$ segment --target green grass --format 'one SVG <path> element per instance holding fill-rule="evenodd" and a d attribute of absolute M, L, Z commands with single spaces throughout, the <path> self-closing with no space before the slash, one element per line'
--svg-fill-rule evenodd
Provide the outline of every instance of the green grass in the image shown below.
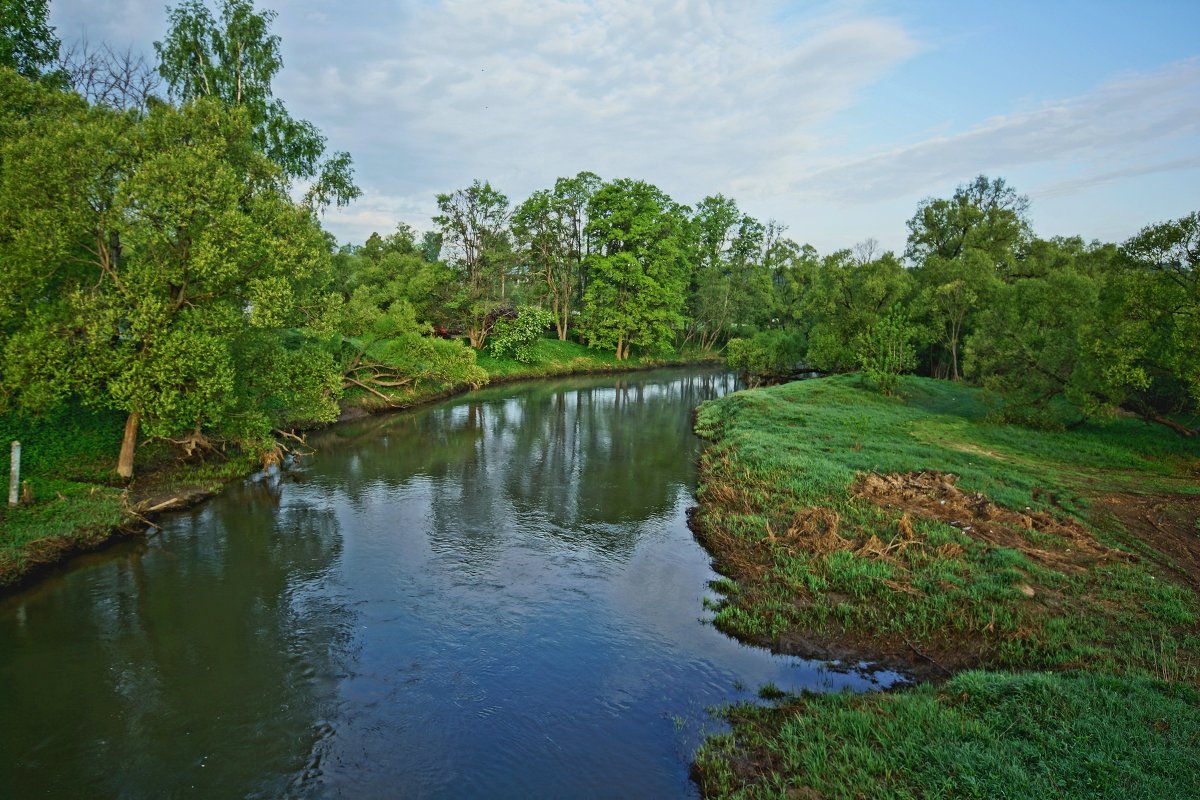
<path fill-rule="evenodd" d="M 115 529 L 132 521 L 125 500 L 125 488 L 114 473 L 125 420 L 119 413 L 86 410 L 76 404 L 68 404 L 41 416 L 0 415 L 0 446 L 7 455 L 11 440 L 22 442 L 21 477 L 33 495 L 33 503 L 12 508 L 0 504 L 0 589 L 18 583 L 31 568 L 56 562 L 75 551 L 90 549 L 109 538 Z M 139 476 L 132 488 L 135 494 L 211 491 L 229 480 L 252 472 L 258 462 L 234 452 L 227 461 L 215 460 L 205 464 L 178 465 L 166 445 L 150 441 L 139 448 L 138 463 Z"/>
<path fill-rule="evenodd" d="M 1115 670 L 1163 671 L 1151 656 L 1162 641 L 1179 645 L 1181 661 L 1168 671 L 1193 679 L 1200 671 L 1200 604 L 1187 588 L 1154 575 L 1144 561 L 1115 555 L 1092 567 L 1065 568 L 1030 556 L 1033 551 L 1050 551 L 1068 560 L 1071 543 L 1041 530 L 1012 529 L 1013 547 L 994 546 L 939 520 L 901 514 L 851 494 L 857 475 L 936 471 L 960 475 L 958 486 L 1010 509 L 1084 515 L 1090 492 L 1151 488 L 1196 491 L 1173 472 L 1177 463 L 1195 456 L 1195 443 L 1127 419 L 1068 433 L 1047 433 L 988 423 L 976 391 L 944 382 L 910 378 L 903 383 L 904 398 L 887 398 L 862 387 L 856 376 L 841 376 L 740 393 L 701 406 L 695 429 L 716 443 L 704 453 L 698 529 L 723 570 L 736 580 L 715 616 L 716 625 L 734 635 L 768 645 L 789 637 L 834 639 L 902 658 L 918 652 L 949 657 L 956 665 L 986 664 L 1006 668 L 1063 668 L 1093 663 Z M 871 537 L 900 546 L 886 558 L 869 552 Z M 1100 536 L 1106 548 L 1122 545 L 1121 531 L 1109 530 Z"/>
<path fill-rule="evenodd" d="M 738 798 L 1109 798 L 1150 799 L 1200 797 L 1200 697 L 1194 688 L 1155 680 L 1075 672 L 1023 674 L 964 672 L 941 686 L 928 685 L 891 693 L 810 695 L 787 699 L 774 706 L 740 706 L 725 710 L 734 732 L 710 739 L 696 756 L 696 776 L 705 795 Z"/>
<path fill-rule="evenodd" d="M 739 393 L 701 406 L 696 431 L 714 441 L 703 456 L 696 529 L 724 574 L 713 622 L 743 640 L 802 652 L 815 641 L 870 657 L 908 662 L 939 678 L 965 668 L 1061 670 L 1058 674 L 1023 675 L 962 673 L 944 686 L 885 694 L 799 699 L 775 709 L 730 709 L 734 733 L 710 742 L 696 759 L 706 793 L 716 796 L 808 796 L 787 791 L 805 787 L 830 797 L 1082 797 L 1114 795 L 1125 786 L 1103 764 L 1134 760 L 1131 796 L 1176 796 L 1192 775 L 1141 756 L 1191 760 L 1200 739 L 1200 720 L 1194 687 L 1200 682 L 1200 601 L 1154 549 L 1091 509 L 1097 496 L 1118 492 L 1195 495 L 1198 443 L 1138 421 L 1123 418 L 1062 433 L 990 423 L 982 393 L 946 382 L 906 377 L 894 399 L 872 392 L 855 376 L 840 376 Z M 979 517 L 948 494 L 951 512 L 910 497 L 888 508 L 855 493 L 864 476 L 950 472 L 972 503 L 977 492 L 1002 507 Z M 1179 725 L 1170 736 L 1143 729 L 1140 714 L 1157 714 Z M 1012 697 L 1045 704 L 1020 715 Z M 1000 543 L 981 534 L 985 527 L 1004 536 Z M 1034 517 L 1054 524 L 1029 529 Z"/>

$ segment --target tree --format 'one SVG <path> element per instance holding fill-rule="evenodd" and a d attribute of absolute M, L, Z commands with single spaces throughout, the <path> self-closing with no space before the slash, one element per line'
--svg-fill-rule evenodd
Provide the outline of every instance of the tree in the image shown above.
<path fill-rule="evenodd" d="M 1001 178 L 992 179 L 981 175 L 969 183 L 960 185 L 949 199 L 928 198 L 920 203 L 914 216 L 908 221 L 909 235 L 906 257 L 918 265 L 934 254 L 945 260 L 953 260 L 969 249 L 981 250 L 990 255 L 998 266 L 1008 263 L 1014 257 L 1017 246 L 1028 234 L 1028 198 L 1018 194 Z"/>
<path fill-rule="evenodd" d="M 1169 414 L 1194 410 L 1200 407 L 1200 275 L 1200 211 L 1182 218 L 1149 226 L 1124 244 L 1101 296 L 1101 314 L 1093 335 L 1091 348 L 1096 376 L 1110 402 L 1127 407 L 1182 434 L 1191 435 L 1196 431 L 1171 419 Z"/>
<path fill-rule="evenodd" d="M 1002 399 L 1001 415 L 1004 420 L 1044 427 L 1060 427 L 1062 414 L 1054 402 L 1061 398 L 1077 406 L 1084 418 L 1099 411 L 1102 404 L 1095 402 L 1096 388 L 1087 368 L 1087 335 L 1097 319 L 1100 283 L 1074 269 L 1070 264 L 1061 264 L 1042 276 L 1025 278 L 997 287 L 990 304 L 980 311 L 976 329 L 967 343 L 967 372 Z"/>
<path fill-rule="evenodd" d="M 897 388 L 900 375 L 913 369 L 916 364 L 916 351 L 913 343 L 919 332 L 909 322 L 906 314 L 898 308 L 894 308 L 873 322 L 867 328 L 856 335 L 855 342 L 856 359 L 864 374 L 886 394 L 893 394 Z"/>
<path fill-rule="evenodd" d="M 687 267 L 684 249 L 684 211 L 653 185 L 640 181 L 622 179 L 606 183 L 594 193 L 588 208 L 589 222 L 586 230 L 594 248 L 587 261 L 588 283 L 584 298 L 583 329 L 592 345 L 614 349 L 618 361 L 627 359 L 634 344 L 652 350 L 667 350 L 683 320 Z"/>
<path fill-rule="evenodd" d="M 305 199 L 314 209 L 334 203 L 342 207 L 362 194 L 353 181 L 350 154 L 338 151 L 324 159 L 326 139 L 310 122 L 292 119 L 282 101 L 272 95 L 271 82 L 282 66 L 279 37 L 269 32 L 276 15 L 274 11 L 255 12 L 252 0 L 222 0 L 219 14 L 216 18 L 203 0 L 186 0 L 170 11 L 168 32 L 164 40 L 153 43 L 160 61 L 159 70 L 174 100 L 184 102 L 203 97 L 218 99 L 228 107 L 244 107 L 253 128 L 254 141 L 289 177 L 311 181 Z"/>
<path fill-rule="evenodd" d="M 48 0 L 0 0 L 0 66 L 11 68 L 24 77 L 31 79 L 42 78 L 47 68 L 53 64 L 58 56 L 60 43 L 48 21 Z M 49 77 L 56 83 L 58 76 L 52 73 Z"/>
<path fill-rule="evenodd" d="M 482 348 L 506 301 L 508 271 L 512 261 L 512 244 L 509 229 L 509 202 L 507 197 L 493 188 L 489 183 L 476 180 L 468 188 L 437 196 L 439 214 L 432 219 L 439 228 L 442 246 L 448 251 L 448 262 L 458 278 L 454 296 L 449 303 L 473 348 Z"/>
<path fill-rule="evenodd" d="M 951 199 L 924 199 L 908 223 L 909 233 L 906 257 L 915 265 L 914 274 L 921 289 L 921 306 L 949 361 L 931 358 L 930 371 L 958 380 L 961 374 L 959 351 L 962 342 L 972 329 L 974 315 L 979 307 L 987 305 L 990 292 L 999 282 L 1017 277 L 1023 249 L 1029 241 L 1028 198 L 1018 194 L 1001 179 L 991 179 L 981 175 L 969 183 L 958 186 Z"/>
<path fill-rule="evenodd" d="M 687 307 L 688 322 L 683 341 L 696 341 L 705 351 L 711 351 L 735 329 L 748 327 L 752 328 L 768 319 L 771 290 L 770 275 L 762 260 L 766 228 L 754 218 L 742 214 L 733 200 L 718 195 L 704 198 L 698 205 L 690 220 L 691 273 Z"/>
<path fill-rule="evenodd" d="M 479 386 L 487 382 L 487 375 L 476 363 L 476 352 L 457 341 L 447 341 L 429 336 L 429 325 L 418 321 L 412 305 L 406 300 L 392 295 L 395 286 L 363 284 L 356 287 L 340 308 L 335 341 L 344 387 L 362 389 L 391 406 L 398 405 L 398 393 L 428 383 L 452 386 L 462 385 Z"/>
<path fill-rule="evenodd" d="M 36 410 L 74 395 L 88 404 L 127 412 L 126 428 L 117 473 L 131 478 L 139 431 L 165 440 L 186 435 L 194 442 L 204 441 L 203 431 L 233 431 L 249 446 L 266 447 L 272 430 L 299 408 L 316 421 L 336 417 L 337 375 L 333 362 L 306 331 L 321 327 L 319 293 L 328 280 L 328 243 L 308 210 L 293 204 L 284 192 L 277 168 L 257 151 L 247 115 L 207 100 L 176 109 L 162 105 L 143 118 L 47 98 L 44 111 L 11 128 L 0 146 L 0 239 L 6 243 L 1 269 L 7 287 L 0 324 L 7 333 L 0 368 L 5 396 L 23 408 Z"/>
<path fill-rule="evenodd" d="M 765 270 L 770 277 L 771 289 L 768 310 L 771 324 L 787 330 L 797 330 L 807 334 L 814 323 L 810 313 L 810 295 L 821 261 L 819 254 L 810 244 L 802 246 L 782 236 L 784 228 L 777 223 L 768 223 L 764 236 L 764 246 L 762 260 Z"/>
<path fill-rule="evenodd" d="M 907 301 L 912 290 L 912 277 L 890 252 L 873 261 L 859 264 L 849 250 L 842 250 L 825 257 L 813 273 L 811 286 L 805 296 L 805 315 L 813 321 L 808 334 L 808 362 L 821 371 L 837 372 L 852 370 L 859 362 L 856 339 L 861 332 L 871 329 L 890 309 Z"/>
<path fill-rule="evenodd" d="M 542 277 L 559 339 L 565 342 L 570 327 L 575 301 L 581 292 L 584 265 L 590 252 L 586 233 L 588 203 L 602 181 L 591 172 L 581 172 L 573 178 L 558 178 L 552 191 L 536 191 L 514 211 L 513 218 L 513 232 L 515 239 Z"/>

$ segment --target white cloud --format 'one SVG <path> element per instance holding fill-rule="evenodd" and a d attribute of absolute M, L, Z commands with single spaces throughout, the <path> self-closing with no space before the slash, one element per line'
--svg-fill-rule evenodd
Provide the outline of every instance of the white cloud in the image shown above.
<path fill-rule="evenodd" d="M 982 79 L 979 65 L 966 64 L 956 73 L 943 44 L 964 31 L 925 26 L 928 43 L 918 43 L 905 25 L 875 12 L 877 0 L 833 0 L 815 6 L 778 0 L 387 0 L 257 0 L 258 7 L 275 8 L 286 63 L 274 86 L 294 115 L 311 120 L 328 136 L 330 149 L 351 151 L 365 196 L 348 209 L 331 209 L 324 222 L 342 241 L 361 241 L 371 230 L 390 231 L 399 220 L 427 229 L 435 195 L 486 178 L 515 200 L 579 170 L 647 179 L 686 203 L 718 191 L 736 197 L 748 212 L 791 222 L 793 234 L 826 250 L 872 236 L 901 247 L 905 221 L 920 196 L 942 193 L 981 172 L 1004 175 L 1035 198 L 1035 224 L 1068 233 L 1083 221 L 1110 220 L 1087 232 L 1112 239 L 1128 234 L 1114 219 L 1134 225 L 1192 202 L 1188 179 L 1200 130 L 1200 63 L 1195 58 L 1110 80 L 1079 96 L 1030 105 L 1039 88 Z M 165 33 L 164 0 L 53 0 L 52 21 L 68 43 L 85 25 L 92 40 L 144 49 Z M 922 106 L 921 140 L 904 142 L 879 120 L 898 113 L 864 105 L 872 87 L 902 100 L 936 90 L 921 80 L 980 86 L 979 105 L 1002 113 L 963 127 L 964 108 L 948 108 L 940 118 Z M 1069 50 L 1054 53 L 1065 69 L 1101 82 L 1105 74 L 1072 59 Z M 866 131 L 873 139 L 854 156 L 843 154 Z M 896 128 L 915 129 L 911 117 Z"/>
<path fill-rule="evenodd" d="M 967 131 L 941 136 L 818 169 L 791 181 L 791 187 L 807 194 L 845 202 L 885 199 L 908 195 L 984 173 L 994 173 L 1028 165 L 1085 162 L 1086 175 L 1044 189 L 1059 194 L 1123 178 L 1195 164 L 1174 159 L 1160 169 L 1165 149 L 1194 144 L 1185 140 L 1200 133 L 1200 60 L 1188 59 L 1150 73 L 1125 75 L 1081 96 L 1047 104 L 1031 110 L 992 117 Z M 1138 163 L 1112 172 L 1110 162 L 1132 160 Z"/>
<path fill-rule="evenodd" d="M 515 198 L 552 183 L 556 177 L 589 168 L 605 177 L 632 176 L 654 181 L 685 202 L 732 188 L 740 175 L 769 175 L 782 155 L 812 151 L 818 144 L 814 127 L 854 103 L 858 91 L 916 52 L 917 44 L 895 23 L 882 18 L 838 16 L 783 19 L 781 3 L 686 0 L 676 2 L 548 0 L 448 0 L 415 8 L 389 24 L 409 33 L 391 38 L 376 31 L 358 63 L 332 63 L 311 76 L 290 65 L 287 96 L 319 119 L 354 119 L 353 127 L 324 128 L 336 145 L 354 153 L 363 183 L 385 194 L 428 194 L 455 189 L 476 177 L 489 179 Z"/>

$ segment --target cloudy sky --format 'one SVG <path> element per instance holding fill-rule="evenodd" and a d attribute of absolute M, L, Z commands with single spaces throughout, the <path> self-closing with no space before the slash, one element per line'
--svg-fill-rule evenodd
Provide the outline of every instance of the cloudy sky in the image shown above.
<path fill-rule="evenodd" d="M 724 192 L 756 217 L 785 222 L 791 237 L 828 252 L 874 236 L 887 248 L 903 249 L 906 222 L 921 197 L 944 195 L 979 173 L 1002 177 L 1030 198 L 1036 232 L 1120 241 L 1144 225 L 1200 210 L 1200 2 L 1075 0 L 778 2 L 759 0 L 258 0 L 257 7 L 275 9 L 285 66 L 274 87 L 293 115 L 312 121 L 328 136 L 330 148 L 351 151 L 364 196 L 350 208 L 326 213 L 325 224 L 344 242 L 360 242 L 372 231 L 388 232 L 400 221 L 428 229 L 436 195 L 486 178 L 515 201 L 577 171 L 650 180 L 683 203 Z M 165 33 L 165 3 L 136 0 L 51 0 L 51 20 L 64 43 L 86 38 L 146 50 Z"/>

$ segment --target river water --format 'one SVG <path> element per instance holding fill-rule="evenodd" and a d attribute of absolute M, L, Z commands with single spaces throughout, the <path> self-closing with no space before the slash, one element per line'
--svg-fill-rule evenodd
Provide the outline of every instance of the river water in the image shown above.
<path fill-rule="evenodd" d="M 416 411 L 342 424 L 311 438 L 317 453 L 294 470 L 247 480 L 196 509 L 163 519 L 161 533 L 84 558 L 25 592 L 0 601 L 0 795 L 18 797 L 688 797 L 697 794 L 687 775 L 691 755 L 706 733 L 722 729 L 707 708 L 753 695 L 767 681 L 788 690 L 866 689 L 895 679 L 888 673 L 867 676 L 739 645 L 704 622 L 710 561 L 686 528 L 701 443 L 690 431 L 693 407 L 736 388 L 728 373 L 692 370 L 564 380 L 489 389 Z"/>

